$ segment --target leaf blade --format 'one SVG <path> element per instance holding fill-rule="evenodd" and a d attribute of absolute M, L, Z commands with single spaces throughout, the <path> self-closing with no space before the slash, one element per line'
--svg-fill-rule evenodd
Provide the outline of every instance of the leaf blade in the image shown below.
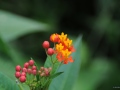
<path fill-rule="evenodd" d="M 20 90 L 17 85 L 18 84 L 14 84 L 16 83 L 14 82 L 8 77 L 2 73 L 0 71 L 0 84 L 2 87 L 3 88 L 6 90 Z"/>
<path fill-rule="evenodd" d="M 22 35 L 23 35 L 34 32 L 45 31 L 49 31 L 47 30 L 51 27 L 49 25 L 44 23 L 35 21 L 24 17 L 13 14 L 2 10 L 0 10 L 0 33 L 3 39 L 7 42 L 11 40 L 17 39 L 16 38 L 21 36 Z"/>

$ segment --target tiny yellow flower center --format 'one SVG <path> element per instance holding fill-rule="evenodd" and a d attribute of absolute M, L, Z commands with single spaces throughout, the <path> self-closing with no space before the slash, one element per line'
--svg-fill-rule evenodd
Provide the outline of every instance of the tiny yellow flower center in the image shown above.
<path fill-rule="evenodd" d="M 62 32 L 60 36 L 59 34 L 60 41 L 62 42 L 66 40 L 67 38 L 67 34 L 65 34 Z"/>
<path fill-rule="evenodd" d="M 65 46 L 69 48 L 71 46 L 72 42 L 72 40 L 68 39 L 65 41 L 64 42 Z"/>
<path fill-rule="evenodd" d="M 71 53 L 70 50 L 69 52 L 67 48 L 66 50 L 62 50 L 62 55 L 66 58 L 68 58 Z"/>
<path fill-rule="evenodd" d="M 56 49 L 59 53 L 60 52 L 63 50 L 64 46 L 60 43 L 61 44 L 56 44 Z"/>

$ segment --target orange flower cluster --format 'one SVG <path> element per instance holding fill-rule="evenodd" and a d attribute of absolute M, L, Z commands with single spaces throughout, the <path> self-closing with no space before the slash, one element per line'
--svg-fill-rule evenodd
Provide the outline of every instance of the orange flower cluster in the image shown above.
<path fill-rule="evenodd" d="M 64 34 L 62 31 L 61 35 L 57 34 L 53 34 L 50 36 L 50 40 L 55 43 L 55 52 L 57 55 L 56 56 L 58 60 L 59 61 L 65 63 L 63 64 L 68 64 L 68 62 L 73 62 L 72 56 L 69 55 L 73 54 L 71 53 L 75 51 L 75 50 L 72 44 L 72 40 L 70 40 L 67 36 L 67 34 Z"/>

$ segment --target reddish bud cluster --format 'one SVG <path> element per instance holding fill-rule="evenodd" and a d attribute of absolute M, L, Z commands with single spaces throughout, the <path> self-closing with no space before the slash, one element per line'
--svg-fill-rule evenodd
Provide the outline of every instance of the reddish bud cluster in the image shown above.
<path fill-rule="evenodd" d="M 50 75 L 50 71 L 53 69 L 51 67 L 47 68 L 43 67 L 40 68 L 40 70 L 37 70 L 37 68 L 34 64 L 34 60 L 29 60 L 29 62 L 24 63 L 24 67 L 23 68 L 19 65 L 16 66 L 15 71 L 16 69 L 15 75 L 16 79 L 17 77 L 21 83 L 25 82 L 26 81 L 27 73 L 29 75 L 30 74 L 34 75 L 34 76 L 38 74 L 42 77 L 45 76 L 49 76 Z"/>
<path fill-rule="evenodd" d="M 36 75 L 37 73 L 37 69 L 35 65 L 34 64 L 34 60 L 29 60 L 29 62 L 24 63 L 24 67 L 23 68 L 19 65 L 16 66 L 15 71 L 16 69 L 15 76 L 15 77 L 19 79 L 21 81 L 19 82 L 23 82 L 22 83 L 26 81 L 26 74 L 31 74 Z"/>
<path fill-rule="evenodd" d="M 55 49 L 51 48 L 50 47 L 49 41 L 44 41 L 42 45 L 44 49 L 45 48 L 47 50 L 46 53 L 51 56 L 52 55 L 54 54 L 54 50 Z"/>
<path fill-rule="evenodd" d="M 49 76 L 52 69 L 51 67 L 47 68 L 43 67 L 42 66 L 38 72 L 42 78 L 44 76 Z"/>

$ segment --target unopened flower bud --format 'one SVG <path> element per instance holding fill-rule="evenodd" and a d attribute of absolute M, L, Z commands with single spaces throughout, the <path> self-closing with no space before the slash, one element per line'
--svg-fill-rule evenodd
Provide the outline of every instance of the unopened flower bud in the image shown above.
<path fill-rule="evenodd" d="M 37 71 L 36 70 L 32 70 L 32 74 L 35 75 L 37 74 Z"/>
<path fill-rule="evenodd" d="M 15 75 L 16 78 L 18 78 L 22 75 L 21 74 L 20 72 L 16 72 Z"/>
<path fill-rule="evenodd" d="M 15 70 L 20 72 L 21 68 L 21 66 L 19 65 L 17 65 L 15 69 L 17 69 Z"/>
<path fill-rule="evenodd" d="M 27 69 L 27 73 L 30 74 L 32 73 L 32 69 L 28 68 L 30 69 Z"/>
<path fill-rule="evenodd" d="M 29 67 L 29 63 L 27 61 L 24 65 L 25 68 L 28 68 Z"/>
<path fill-rule="evenodd" d="M 29 65 L 32 66 L 34 65 L 34 60 L 29 60 Z"/>
<path fill-rule="evenodd" d="M 53 48 L 48 48 L 47 53 L 47 54 L 51 56 L 52 54 L 53 56 L 54 52 Z"/>
<path fill-rule="evenodd" d="M 52 67 L 50 67 L 48 68 L 49 72 L 52 70 Z"/>
<path fill-rule="evenodd" d="M 45 74 L 44 72 L 40 74 L 41 77 L 46 75 Z"/>
<path fill-rule="evenodd" d="M 46 68 L 44 68 L 44 71 L 48 71 L 48 69 Z"/>
<path fill-rule="evenodd" d="M 45 76 L 48 76 L 49 74 L 49 69 L 45 68 L 44 67 Z"/>
<path fill-rule="evenodd" d="M 21 76 L 19 79 L 21 83 L 22 81 L 22 83 L 26 81 L 26 77 L 25 76 Z"/>
<path fill-rule="evenodd" d="M 40 67 L 40 70 L 43 71 L 44 69 L 44 67 Z"/>
<path fill-rule="evenodd" d="M 23 72 L 22 71 L 21 76 L 25 76 L 26 78 L 26 74 L 27 73 Z"/>
<path fill-rule="evenodd" d="M 49 76 L 49 71 L 45 71 L 45 76 Z"/>
<path fill-rule="evenodd" d="M 48 41 L 44 41 L 42 45 L 44 49 L 45 47 L 46 49 L 49 48 L 50 45 Z"/>
<path fill-rule="evenodd" d="M 41 71 L 39 69 L 38 74 L 41 74 Z"/>
<path fill-rule="evenodd" d="M 32 70 L 36 70 L 36 66 L 32 66 Z"/>
<path fill-rule="evenodd" d="M 24 68 L 23 67 L 22 72 L 26 72 L 25 73 L 28 71 L 26 70 L 28 69 Z"/>

